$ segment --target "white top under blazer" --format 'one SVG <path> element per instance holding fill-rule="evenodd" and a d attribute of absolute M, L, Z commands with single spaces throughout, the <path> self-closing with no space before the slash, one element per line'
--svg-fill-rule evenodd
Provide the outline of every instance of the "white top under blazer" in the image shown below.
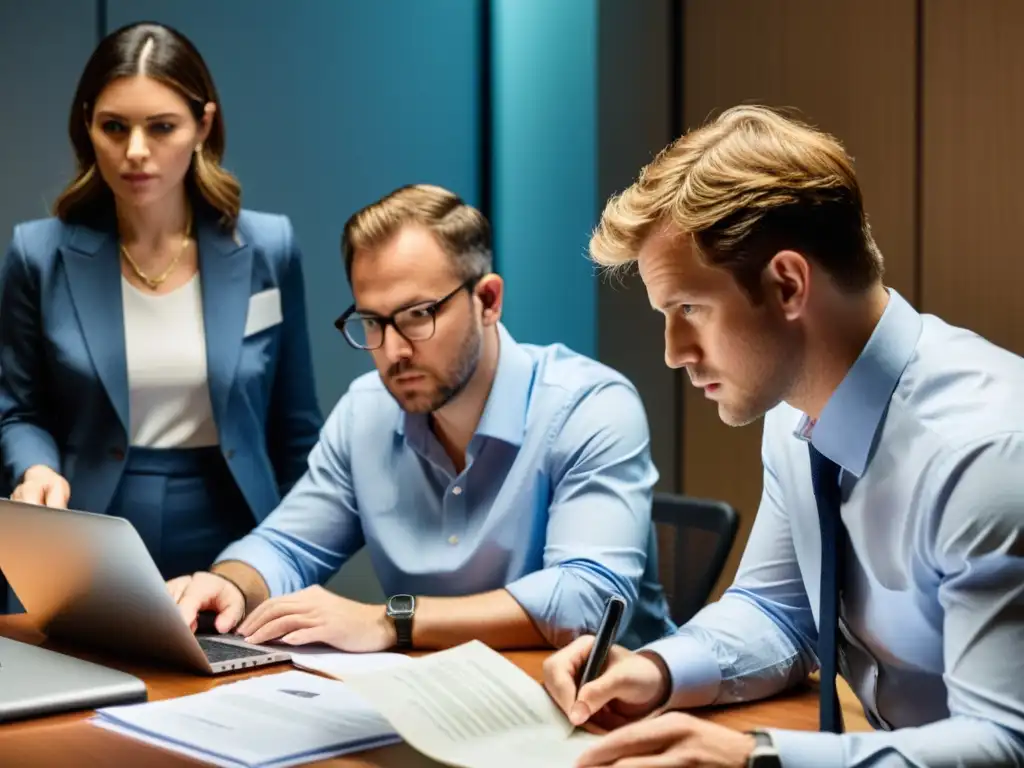
<path fill-rule="evenodd" d="M 192 448 L 218 445 L 219 437 L 213 415 L 208 383 L 207 358 L 200 277 L 198 271 L 189 282 L 167 294 L 155 295 L 142 292 L 122 276 L 122 287 L 129 396 L 130 445 L 148 448 Z"/>

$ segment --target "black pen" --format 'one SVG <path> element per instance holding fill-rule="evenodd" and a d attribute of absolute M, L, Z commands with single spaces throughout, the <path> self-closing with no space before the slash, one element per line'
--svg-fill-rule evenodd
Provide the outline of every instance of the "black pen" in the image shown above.
<path fill-rule="evenodd" d="M 613 595 L 608 598 L 602 619 L 588 658 L 577 678 L 577 691 L 585 685 L 600 676 L 604 669 L 608 654 L 615 640 L 619 624 L 626 605 L 625 600 L 617 595 Z"/>

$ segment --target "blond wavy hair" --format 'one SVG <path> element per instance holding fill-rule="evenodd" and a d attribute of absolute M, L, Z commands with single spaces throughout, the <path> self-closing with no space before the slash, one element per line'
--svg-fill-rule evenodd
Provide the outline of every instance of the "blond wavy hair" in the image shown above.
<path fill-rule="evenodd" d="M 352 264 L 356 251 L 378 247 L 395 235 L 405 225 L 418 225 L 428 229 L 452 261 L 458 276 L 464 280 L 481 277 L 492 270 L 491 228 L 485 216 L 453 192 L 439 186 L 424 184 L 416 184 L 401 187 L 353 214 L 346 222 L 342 236 L 342 249 L 347 277 L 351 278 Z"/>
<path fill-rule="evenodd" d="M 882 278 L 882 258 L 870 230 L 852 160 L 837 138 L 764 106 L 740 106 L 726 110 L 718 118 L 682 136 L 659 153 L 629 188 L 609 200 L 590 242 L 591 257 L 600 265 L 615 268 L 633 263 L 644 241 L 664 227 L 690 239 L 705 262 L 728 269 L 753 298 L 759 298 L 762 269 L 779 250 L 794 250 L 819 263 L 842 289 L 859 292 Z"/>

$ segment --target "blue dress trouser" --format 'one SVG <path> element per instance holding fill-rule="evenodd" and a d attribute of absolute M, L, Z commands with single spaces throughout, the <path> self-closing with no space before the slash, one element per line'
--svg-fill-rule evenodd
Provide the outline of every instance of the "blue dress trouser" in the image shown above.
<path fill-rule="evenodd" d="M 255 519 L 217 447 L 186 449 L 156 449 L 132 447 L 128 451 L 124 473 L 107 513 L 128 520 L 134 526 L 165 580 L 209 568 L 218 554 L 229 544 L 249 532 L 255 525 Z M 23 609 L 12 592 L 8 597 L 8 612 L 19 612 Z"/>

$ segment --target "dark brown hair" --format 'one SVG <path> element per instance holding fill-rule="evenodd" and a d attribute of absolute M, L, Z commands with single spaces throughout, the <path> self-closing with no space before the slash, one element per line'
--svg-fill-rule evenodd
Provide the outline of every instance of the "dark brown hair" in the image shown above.
<path fill-rule="evenodd" d="M 97 169 L 95 152 L 89 133 L 96 102 L 103 90 L 116 79 L 140 74 L 142 53 L 152 40 L 145 64 L 145 74 L 170 87 L 184 98 L 197 122 L 202 120 L 207 102 L 216 104 L 209 133 L 200 152 L 195 153 L 186 178 L 186 187 L 194 207 L 219 217 L 221 225 L 229 231 L 234 229 L 241 205 L 241 188 L 237 179 L 220 165 L 225 145 L 224 119 L 216 89 L 209 71 L 198 50 L 184 35 L 169 27 L 151 22 L 141 22 L 117 29 L 101 41 L 87 62 L 78 83 L 70 111 L 69 134 L 77 160 L 77 175 L 53 204 L 53 213 L 63 221 L 95 226 L 113 220 L 114 202 L 112 193 Z"/>
<path fill-rule="evenodd" d="M 356 250 L 379 246 L 393 236 L 405 225 L 416 224 L 428 228 L 454 264 L 456 275 L 464 280 L 482 277 L 492 270 L 491 228 L 486 218 L 480 211 L 464 202 L 457 194 L 438 186 L 418 184 L 401 187 L 353 214 L 346 223 L 342 238 L 342 248 L 347 278 L 351 279 L 351 267 Z"/>

